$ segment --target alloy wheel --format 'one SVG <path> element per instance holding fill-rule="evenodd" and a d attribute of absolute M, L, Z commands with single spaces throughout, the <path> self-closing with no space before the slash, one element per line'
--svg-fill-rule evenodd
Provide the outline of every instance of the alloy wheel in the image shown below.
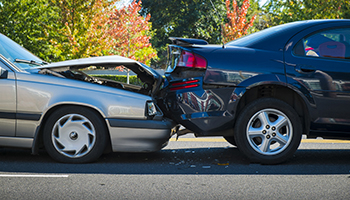
<path fill-rule="evenodd" d="M 276 109 L 263 109 L 252 116 L 249 121 L 246 130 L 246 135 L 250 145 L 255 151 L 261 154 L 266 155 L 275 155 L 285 150 L 289 145 L 292 139 L 293 135 L 292 124 L 289 118 L 285 114 L 280 111 Z"/>

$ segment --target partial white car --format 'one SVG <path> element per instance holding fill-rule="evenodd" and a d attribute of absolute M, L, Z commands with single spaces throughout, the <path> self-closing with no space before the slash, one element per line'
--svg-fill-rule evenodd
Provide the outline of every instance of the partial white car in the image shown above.
<path fill-rule="evenodd" d="M 118 152 L 151 152 L 159 150 L 166 145 L 172 134 L 172 130 L 175 125 L 172 120 L 165 118 L 157 105 L 155 97 L 161 88 L 164 80 L 156 71 L 139 62 L 124 57 L 116 56 L 95 57 L 52 63 L 48 64 L 32 54 L 16 43 L 0 33 L 0 146 L 9 147 L 31 148 L 33 155 L 37 153 L 39 148 L 44 147 L 52 158 L 60 162 L 73 163 L 85 163 L 97 160 L 103 152 L 109 151 Z M 137 74 L 141 84 L 137 85 L 127 84 L 115 81 L 91 77 L 80 70 L 89 67 L 114 69 L 118 66 L 123 66 Z"/>

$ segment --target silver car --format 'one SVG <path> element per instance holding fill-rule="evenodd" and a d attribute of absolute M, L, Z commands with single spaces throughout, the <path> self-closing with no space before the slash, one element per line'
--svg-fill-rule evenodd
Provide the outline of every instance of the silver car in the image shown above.
<path fill-rule="evenodd" d="M 155 98 L 163 83 L 163 78 L 154 70 L 134 60 L 118 56 L 94 57 L 47 64 L 4 35 L 0 34 L 0 146 L 9 147 L 31 148 L 33 155 L 37 153 L 39 148 L 44 147 L 51 157 L 60 162 L 75 163 L 82 163 L 95 161 L 105 151 L 124 152 L 150 152 L 159 150 L 166 145 L 172 133 L 172 129 L 175 125 L 172 121 L 163 117 L 163 113 L 156 104 Z M 127 84 L 115 81 L 88 76 L 81 69 L 89 67 L 106 68 L 114 68 L 121 65 L 133 71 L 141 81 L 140 85 Z"/>

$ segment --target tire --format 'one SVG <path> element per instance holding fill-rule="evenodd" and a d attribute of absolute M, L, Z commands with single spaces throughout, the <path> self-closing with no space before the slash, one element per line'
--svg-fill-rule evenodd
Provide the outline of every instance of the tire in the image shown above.
<path fill-rule="evenodd" d="M 272 98 L 263 98 L 256 100 L 246 106 L 238 116 L 234 130 L 235 138 L 239 150 L 253 162 L 258 162 L 264 164 L 277 164 L 285 161 L 291 157 L 297 149 L 300 143 L 302 134 L 302 129 L 299 117 L 295 110 L 288 104 L 280 100 Z"/>
<path fill-rule="evenodd" d="M 232 145 L 237 146 L 236 143 L 234 136 L 224 136 L 224 139 L 229 143 Z"/>
<path fill-rule="evenodd" d="M 86 163 L 96 161 L 101 155 L 103 153 L 107 143 L 107 131 L 103 119 L 93 111 L 83 107 L 71 106 L 67 106 L 59 109 L 50 115 L 44 127 L 43 139 L 45 148 L 49 155 L 58 162 L 69 163 Z"/>

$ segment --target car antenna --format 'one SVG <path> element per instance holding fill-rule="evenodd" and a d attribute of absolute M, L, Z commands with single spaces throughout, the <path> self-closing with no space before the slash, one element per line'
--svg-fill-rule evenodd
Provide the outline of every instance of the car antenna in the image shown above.
<path fill-rule="evenodd" d="M 223 19 L 222 17 L 218 12 L 212 1 L 213 0 L 210 0 L 210 2 L 213 8 L 216 13 L 220 18 L 221 20 L 221 25 L 220 23 L 221 29 L 221 34 L 223 39 L 222 40 L 222 48 L 225 48 L 225 41 L 224 43 L 225 37 L 223 29 L 223 22 L 222 18 Z"/>

